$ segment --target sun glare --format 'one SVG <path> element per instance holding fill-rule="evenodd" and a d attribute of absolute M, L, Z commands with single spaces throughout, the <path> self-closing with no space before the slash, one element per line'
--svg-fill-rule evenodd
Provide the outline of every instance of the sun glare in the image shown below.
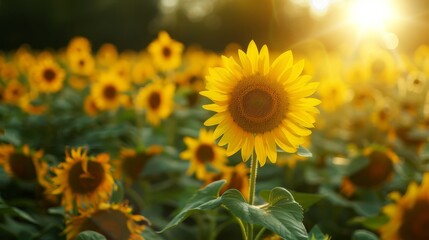
<path fill-rule="evenodd" d="M 351 22 L 356 25 L 363 30 L 383 30 L 388 22 L 393 17 L 394 13 L 392 6 L 391 1 L 387 0 L 355 0 L 351 5 L 349 10 L 349 14 Z"/>

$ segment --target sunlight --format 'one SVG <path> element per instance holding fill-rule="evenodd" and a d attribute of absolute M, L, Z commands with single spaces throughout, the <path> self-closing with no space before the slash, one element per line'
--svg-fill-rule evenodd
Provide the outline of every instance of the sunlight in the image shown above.
<path fill-rule="evenodd" d="M 356 0 L 351 5 L 349 9 L 349 14 L 351 22 L 362 30 L 383 30 L 388 21 L 392 19 L 394 12 L 391 1 L 387 0 L 379 0 L 375 1 L 371 0 Z"/>

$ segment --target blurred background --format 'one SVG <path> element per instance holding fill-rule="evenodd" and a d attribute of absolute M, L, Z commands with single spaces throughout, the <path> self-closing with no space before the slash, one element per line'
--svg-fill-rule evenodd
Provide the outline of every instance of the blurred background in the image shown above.
<path fill-rule="evenodd" d="M 95 49 L 107 42 L 115 44 L 119 50 L 131 49 L 140 50 L 156 37 L 158 31 L 164 29 L 171 33 L 172 37 L 187 44 L 198 44 L 207 49 L 223 50 L 228 43 L 237 43 L 245 47 L 252 38 L 259 44 L 266 43 L 273 48 L 283 49 L 312 40 L 319 40 L 329 49 L 345 44 L 354 44 L 369 36 L 383 39 L 388 38 L 391 45 L 405 49 L 414 49 L 422 43 L 429 42 L 429 1 L 425 0 L 258 0 L 91 0 L 38 0 L 0 0 L 0 49 L 4 51 L 15 49 L 25 43 L 36 49 L 52 48 L 57 49 L 64 47 L 72 37 L 79 35 L 90 39 Z"/>

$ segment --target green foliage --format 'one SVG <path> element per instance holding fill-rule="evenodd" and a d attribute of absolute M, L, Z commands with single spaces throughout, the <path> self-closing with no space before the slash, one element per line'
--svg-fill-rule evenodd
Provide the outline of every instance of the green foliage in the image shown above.
<path fill-rule="evenodd" d="M 98 233 L 94 231 L 84 231 L 80 233 L 79 233 L 76 239 L 77 240 L 106 240 L 106 239 L 103 235 Z"/>
<path fill-rule="evenodd" d="M 207 210 L 217 208 L 221 203 L 221 198 L 219 198 L 219 192 L 220 190 L 226 182 L 225 180 L 220 180 L 207 185 L 205 188 L 201 189 L 195 194 L 191 197 L 183 209 L 159 232 L 161 233 L 177 225 L 183 221 L 189 216 L 193 213 L 204 210 Z"/>
<path fill-rule="evenodd" d="M 302 222 L 303 218 L 303 209 L 294 199 L 291 193 L 284 188 L 276 187 L 271 192 L 269 198 L 268 203 L 260 206 L 249 205 L 239 191 L 234 189 L 227 190 L 222 196 L 222 204 L 235 216 L 239 218 L 246 223 L 258 225 L 262 226 L 270 230 L 284 238 L 293 240 L 298 239 L 307 239 L 307 232 Z"/>
<path fill-rule="evenodd" d="M 356 230 L 353 235 L 352 240 L 378 240 L 379 238 L 374 233 L 364 230 Z"/>
<path fill-rule="evenodd" d="M 9 206 L 0 200 L 0 214 L 4 214 L 7 215 L 20 217 L 20 218 L 32 223 L 37 223 L 37 221 L 27 213 L 26 212 L 14 207 Z"/>

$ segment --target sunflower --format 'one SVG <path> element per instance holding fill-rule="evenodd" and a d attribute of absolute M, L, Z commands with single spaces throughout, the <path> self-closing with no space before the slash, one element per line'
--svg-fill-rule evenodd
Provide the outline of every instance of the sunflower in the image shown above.
<path fill-rule="evenodd" d="M 202 128 L 199 133 L 199 138 L 195 139 L 190 137 L 185 137 L 184 141 L 187 146 L 187 150 L 183 151 L 179 156 L 184 160 L 190 160 L 190 165 L 188 169 L 187 174 L 191 175 L 195 172 L 198 179 L 204 179 L 207 172 L 207 167 L 212 167 L 218 170 L 222 168 L 226 163 L 227 160 L 225 152 L 223 148 L 217 146 L 215 142 L 215 138 L 213 136 L 213 131 L 206 131 L 206 129 Z"/>
<path fill-rule="evenodd" d="M 114 161 L 115 169 L 115 178 L 119 179 L 123 176 L 125 183 L 129 184 L 138 179 L 141 173 L 151 158 L 156 155 L 162 152 L 162 147 L 157 145 L 153 145 L 143 151 L 138 151 L 134 149 L 128 148 L 120 150 L 120 156 L 118 160 Z"/>
<path fill-rule="evenodd" d="M 166 31 L 162 31 L 158 34 L 158 38 L 149 44 L 148 50 L 152 57 L 154 62 L 158 69 L 165 71 L 173 70 L 180 66 L 182 59 L 182 52 L 184 47 L 183 44 L 172 39 Z"/>
<path fill-rule="evenodd" d="M 42 186 L 46 186 L 49 184 L 45 177 L 48 171 L 48 167 L 47 163 L 42 160 L 43 151 L 32 151 L 28 145 L 24 145 L 20 148 L 16 148 L 12 145 L 8 144 L 0 145 L 0 165 L 2 165 L 6 173 L 7 173 L 17 179 L 28 182 L 38 182 Z"/>
<path fill-rule="evenodd" d="M 91 95 L 89 95 L 85 98 L 84 103 L 84 110 L 87 115 L 92 117 L 97 115 L 100 110 L 97 106 L 94 97 Z"/>
<path fill-rule="evenodd" d="M 25 94 L 20 98 L 19 105 L 22 110 L 27 113 L 33 115 L 40 115 L 46 112 L 48 108 L 47 104 L 42 104 L 35 100 L 39 97 L 38 96 L 37 92 L 33 91 L 32 91 Z"/>
<path fill-rule="evenodd" d="M 68 56 L 68 62 L 70 69 L 73 74 L 75 74 L 83 76 L 89 76 L 94 73 L 95 67 L 95 61 L 91 53 L 87 52 L 73 52 L 72 54 Z"/>
<path fill-rule="evenodd" d="M 82 210 L 78 216 L 73 216 L 66 221 L 66 225 L 65 232 L 68 240 L 76 239 L 77 236 L 80 232 L 89 230 L 97 232 L 105 236 L 109 240 L 143 240 L 141 233 L 145 228 L 145 224 L 148 224 L 148 220 L 140 215 L 132 215 L 132 208 L 125 203 L 115 204 L 102 203 L 94 207 L 86 210 Z"/>
<path fill-rule="evenodd" d="M 150 57 L 147 53 L 142 53 L 140 56 L 138 61 L 133 65 L 132 70 L 132 78 L 134 83 L 139 84 L 143 83 L 149 80 L 149 79 L 153 79 L 156 75 L 156 70 Z"/>
<path fill-rule="evenodd" d="M 93 85 L 91 90 L 91 94 L 95 101 L 97 107 L 102 110 L 110 110 L 115 109 L 127 102 L 127 96 L 122 93 L 127 90 L 127 84 L 114 77 L 114 75 L 110 74 L 101 74 L 97 82 Z"/>
<path fill-rule="evenodd" d="M 304 60 L 292 65 L 292 53 L 288 51 L 282 54 L 270 65 L 268 48 L 264 45 L 259 53 L 255 42 L 251 41 L 247 50 L 247 54 L 239 49 L 240 64 L 232 58 L 222 57 L 224 67 L 209 69 L 209 75 L 207 79 L 207 90 L 199 93 L 215 102 L 202 107 L 217 113 L 204 123 L 207 127 L 217 125 L 213 136 L 217 138 L 223 135 L 219 142 L 221 146 L 228 144 L 226 155 L 230 156 L 241 149 L 242 161 L 247 161 L 255 148 L 257 158 L 261 166 L 265 165 L 267 156 L 271 162 L 276 162 L 277 158 L 276 146 L 290 153 L 296 152 L 298 145 L 303 142 L 303 137 L 312 134 L 308 128 L 313 128 L 315 120 L 314 114 L 318 113 L 318 109 L 314 107 L 321 102 L 315 98 L 306 98 L 314 93 L 319 85 L 315 82 L 309 83 L 311 76 L 300 76 L 304 66 Z"/>
<path fill-rule="evenodd" d="M 76 54 L 86 53 L 90 53 L 91 51 L 91 44 L 87 38 L 79 36 L 77 36 L 70 40 L 70 41 L 67 47 L 67 55 L 70 56 Z"/>
<path fill-rule="evenodd" d="M 3 94 L 3 98 L 4 102 L 13 104 L 17 104 L 22 97 L 26 94 L 27 90 L 26 90 L 24 85 L 17 80 L 13 80 L 9 82 L 6 87 Z"/>
<path fill-rule="evenodd" d="M 113 178 L 111 174 L 111 167 L 109 161 L 109 155 L 104 153 L 100 154 L 95 157 L 88 157 L 86 151 L 80 147 L 76 149 L 71 148 L 71 156 L 66 150 L 66 160 L 53 170 L 56 176 L 52 179 L 56 187 L 52 192 L 52 194 L 63 194 L 62 203 L 67 211 L 72 210 L 75 202 L 80 207 L 82 207 L 103 202 L 108 200 L 112 192 L 114 185 L 115 187 Z"/>
<path fill-rule="evenodd" d="M 63 69 L 56 63 L 52 59 L 47 59 L 38 62 L 38 64 L 31 69 L 30 79 L 31 85 L 40 91 L 40 92 L 53 93 L 57 92 L 61 90 L 63 86 L 63 82 L 65 78 L 65 73 Z"/>
<path fill-rule="evenodd" d="M 155 126 L 159 125 L 161 119 L 167 118 L 171 113 L 173 109 L 174 101 L 173 96 L 174 98 L 175 86 L 171 83 L 164 83 L 161 81 L 156 81 L 152 83 L 141 88 L 140 89 L 136 97 L 135 102 L 137 109 L 146 109 L 146 118 L 148 122 Z"/>
<path fill-rule="evenodd" d="M 389 149 L 378 148 L 374 147 L 367 147 L 363 152 L 363 156 L 367 158 L 369 162 L 366 166 L 353 173 L 349 176 L 344 178 L 342 184 L 342 191 L 345 195 L 350 196 L 354 194 L 357 188 L 377 189 L 381 185 L 391 180 L 394 173 L 394 164 L 399 162 L 399 158 L 394 152 Z M 361 160 L 358 157 L 357 160 Z"/>
<path fill-rule="evenodd" d="M 325 111 L 332 112 L 334 111 L 343 105 L 347 101 L 348 97 L 348 88 L 346 84 L 340 79 L 336 80 L 328 80 L 324 81 L 321 83 L 319 91 L 322 102 L 321 106 Z"/>
<path fill-rule="evenodd" d="M 381 240 L 404 240 L 408 239 L 419 240 L 425 240 L 429 239 L 429 232 L 426 230 L 429 225 L 429 173 L 425 173 L 421 185 L 419 186 L 414 182 L 409 185 L 406 193 L 402 196 L 396 192 L 389 194 L 394 201 L 394 202 L 387 205 L 383 208 L 383 212 L 390 218 L 388 222 L 380 228 L 381 236 Z"/>
<path fill-rule="evenodd" d="M 221 196 L 226 190 L 231 189 L 235 189 L 239 190 L 246 199 L 248 198 L 249 194 L 249 180 L 248 173 L 249 175 L 249 170 L 243 162 L 241 162 L 234 166 L 224 166 L 221 168 L 219 173 L 210 173 L 205 176 L 205 185 L 218 180 L 225 179 L 227 182 L 220 191 Z"/>
<path fill-rule="evenodd" d="M 109 66 L 117 60 L 118 56 L 118 52 L 115 46 L 115 45 L 108 43 L 104 43 L 100 48 L 97 53 L 96 58 L 98 64 L 105 67 Z"/>

